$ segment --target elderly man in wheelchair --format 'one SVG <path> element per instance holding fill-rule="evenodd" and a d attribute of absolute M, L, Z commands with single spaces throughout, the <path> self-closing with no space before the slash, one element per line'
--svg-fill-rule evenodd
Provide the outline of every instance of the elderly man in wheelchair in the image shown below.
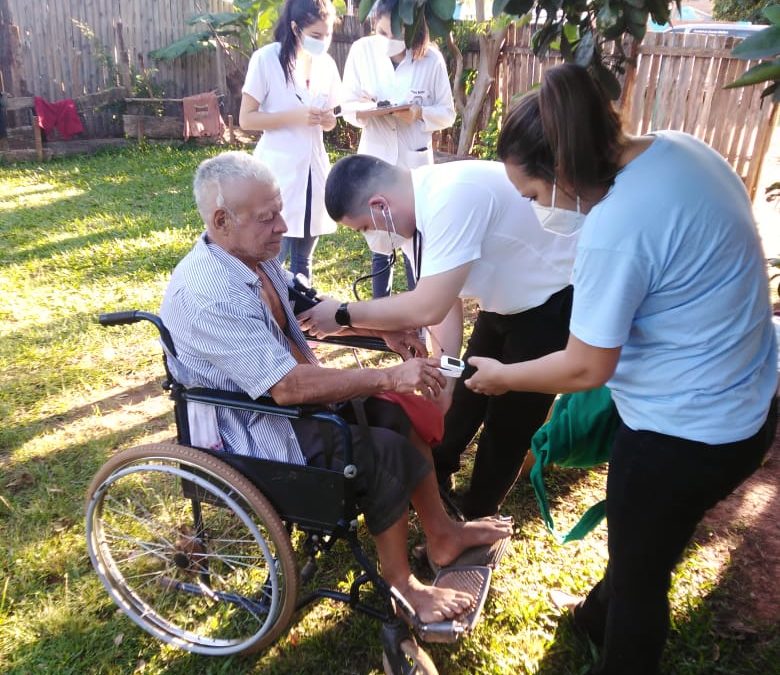
<path fill-rule="evenodd" d="M 473 575 L 425 585 L 411 571 L 408 558 L 408 508 L 411 501 L 425 533 L 428 560 L 443 573 L 464 551 L 496 549 L 511 533 L 511 523 L 496 517 L 463 523 L 448 516 L 439 495 L 429 450 L 397 403 L 373 397 L 386 391 L 435 397 L 445 382 L 434 359 L 412 358 L 389 368 L 344 370 L 321 367 L 298 326 L 287 298 L 288 280 L 276 259 L 285 229 L 278 186 L 268 168 L 247 153 L 228 152 L 203 162 L 195 173 L 194 196 L 206 231 L 174 271 L 158 318 L 140 311 L 102 316 L 105 325 L 149 319 L 161 330 L 168 381 L 175 403 L 179 445 L 137 447 L 111 459 L 95 477 L 87 500 L 88 542 L 92 562 L 115 601 L 145 630 L 185 649 L 210 654 L 256 651 L 280 635 L 295 609 L 318 596 L 339 599 L 394 626 L 394 637 L 383 636 L 387 672 L 413 672 L 415 661 L 399 636 L 396 614 L 434 641 L 437 628 L 457 634 L 458 619 L 478 614 L 490 581 L 484 567 L 462 568 Z M 311 559 L 302 574 L 313 573 L 315 555 L 345 537 L 365 571 L 347 595 L 320 590 L 296 604 L 298 575 L 289 540 L 294 525 L 308 535 L 304 547 Z M 366 558 L 355 537 L 357 511 L 362 512 L 377 549 L 382 576 Z M 360 600 L 360 585 L 372 581 L 391 610 L 379 611 Z M 409 355 L 409 345 L 423 351 L 413 334 L 377 335 Z M 189 521 L 182 508 L 190 500 Z"/>

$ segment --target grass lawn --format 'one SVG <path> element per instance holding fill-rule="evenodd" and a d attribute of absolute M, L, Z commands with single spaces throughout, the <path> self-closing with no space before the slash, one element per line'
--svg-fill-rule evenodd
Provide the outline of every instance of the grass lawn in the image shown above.
<path fill-rule="evenodd" d="M 156 312 L 170 271 L 201 232 L 189 184 L 198 161 L 219 151 L 215 148 L 185 149 L 151 146 L 36 165 L 0 168 L 0 332 L 0 413 L 4 422 L 0 434 L 0 671 L 8 673 L 359 673 L 382 672 L 378 624 L 325 600 L 297 614 L 290 633 L 264 654 L 249 658 L 209 659 L 174 650 L 150 638 L 115 609 L 91 568 L 84 544 L 83 496 L 94 472 L 117 449 L 172 438 L 173 424 L 169 401 L 160 393 L 161 366 L 156 338 L 148 325 L 103 330 L 95 321 L 99 312 L 135 308 Z M 590 661 L 590 652 L 548 602 L 547 588 L 584 592 L 600 577 L 606 558 L 606 534 L 603 526 L 582 542 L 559 547 L 543 529 L 529 484 L 517 485 L 505 509 L 515 517 L 518 532 L 511 553 L 499 569 L 478 631 L 459 645 L 432 645 L 427 648 L 442 673 L 581 673 Z M 742 631 L 726 630 L 731 594 L 728 539 L 701 531 L 677 573 L 672 591 L 673 627 L 664 665 L 675 674 L 712 673 L 780 673 L 780 639 L 774 627 L 754 626 Z M 350 281 L 369 264 L 360 236 L 343 230 L 321 240 L 317 251 L 316 282 L 319 289 L 348 298 Z M 604 471 L 551 471 L 550 494 L 561 530 L 604 494 Z M 320 565 L 317 584 L 346 587 L 356 571 L 347 552 L 340 547 Z M 330 356 L 337 364 L 350 365 L 343 350 Z"/>

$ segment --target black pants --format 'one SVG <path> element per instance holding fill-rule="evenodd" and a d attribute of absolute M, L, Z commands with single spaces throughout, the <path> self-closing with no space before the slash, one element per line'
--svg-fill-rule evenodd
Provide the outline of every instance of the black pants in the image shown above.
<path fill-rule="evenodd" d="M 369 428 L 365 429 L 358 424 L 350 402 L 337 411 L 349 423 L 352 434 L 353 459 L 358 472 L 355 481 L 357 502 L 372 535 L 380 534 L 407 513 L 412 493 L 432 469 L 429 462 L 408 440 L 411 423 L 399 405 L 379 399 L 369 398 L 363 403 Z M 343 469 L 344 450 L 334 426 L 307 418 L 291 419 L 293 429 L 308 465 L 337 470 Z"/>
<path fill-rule="evenodd" d="M 605 576 L 590 592 L 584 604 L 575 611 L 575 621 L 601 649 L 600 663 L 590 672 L 594 675 L 653 675 L 657 673 L 669 626 L 668 593 L 672 572 L 705 512 L 728 495 L 746 478 L 758 468 L 775 435 L 777 416 L 775 401 L 761 430 L 750 439 L 721 445 L 710 445 L 647 431 L 633 431 L 623 424 L 617 432 L 610 459 L 607 488 L 607 508 L 609 560 Z"/>
<path fill-rule="evenodd" d="M 548 394 L 513 392 L 493 397 L 477 394 L 466 388 L 464 382 L 475 370 L 467 365 L 463 376 L 456 382 L 452 405 L 445 418 L 444 441 L 432 451 L 439 482 L 460 469 L 460 456 L 472 440 L 480 426 L 484 424 L 478 445 L 470 487 L 464 498 L 463 512 L 469 519 L 495 514 L 517 478 L 532 437 L 544 421 L 554 398 Z M 483 311 L 479 312 L 464 357 L 486 355 L 508 364 L 534 359 L 564 348 L 568 338 L 573 288 L 568 287 L 552 295 L 543 305 L 514 315 L 503 315 Z"/>

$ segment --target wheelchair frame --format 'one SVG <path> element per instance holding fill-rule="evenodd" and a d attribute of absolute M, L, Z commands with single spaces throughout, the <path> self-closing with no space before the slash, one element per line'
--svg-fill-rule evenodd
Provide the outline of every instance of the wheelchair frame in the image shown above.
<path fill-rule="evenodd" d="M 100 315 L 99 321 L 105 327 L 149 321 L 158 329 L 163 346 L 163 363 L 167 379 L 161 384 L 173 400 L 178 444 L 228 465 L 251 483 L 269 503 L 290 534 L 294 526 L 306 533 L 303 547 L 308 559 L 300 573 L 303 583 L 310 581 L 316 570 L 316 556 L 331 549 L 338 539 L 345 540 L 362 571 L 345 592 L 318 587 L 297 600 L 294 612 L 322 598 L 339 601 L 362 613 L 382 622 L 381 636 L 386 673 L 435 673 L 435 666 L 416 644 L 410 628 L 427 641 L 454 642 L 475 624 L 489 588 L 490 570 L 484 567 L 441 570 L 439 577 L 453 571 L 452 580 L 468 575 L 467 583 L 477 591 L 478 604 L 471 625 L 450 621 L 424 625 L 402 596 L 384 580 L 361 546 L 357 535 L 358 511 L 353 487 L 357 469 L 353 462 L 350 426 L 335 413 L 318 406 L 279 406 L 269 396 L 254 400 L 244 394 L 201 388 L 186 388 L 174 378 L 168 366 L 166 352 L 174 357 L 177 353 L 170 334 L 158 316 L 143 311 L 128 311 Z M 191 443 L 187 411 L 187 403 L 200 403 L 297 419 L 307 418 L 334 425 L 341 437 L 344 449 L 344 469 L 340 472 L 302 465 L 295 465 L 194 447 Z M 189 479 L 181 479 L 182 494 L 191 502 L 193 542 L 205 538 L 202 514 L 203 505 L 231 499 L 210 485 L 197 468 L 190 468 Z M 96 550 L 91 519 L 102 517 L 102 512 L 95 513 L 97 499 L 101 499 L 111 476 L 97 486 L 99 471 L 87 497 L 88 545 L 92 562 L 112 597 L 138 625 L 154 635 L 161 637 L 126 610 L 100 570 L 107 565 Z M 331 342 L 372 349 L 387 349 L 382 340 L 361 338 L 345 340 L 341 338 Z M 165 581 L 172 589 L 208 596 L 210 591 L 197 584 Z M 235 594 L 210 592 L 216 597 L 244 608 L 255 601 Z M 379 595 L 381 607 L 361 601 L 361 588 L 371 583 Z M 208 587 L 208 564 L 207 560 L 195 575 Z M 173 640 L 179 647 L 203 653 L 221 653 L 193 647 Z M 272 556 L 266 584 L 280 561 Z M 193 561 L 206 555 L 190 552 L 188 565 L 193 568 Z M 249 652 L 264 648 L 266 643 L 242 651 Z M 288 616 L 279 631 L 286 629 L 292 616 Z"/>

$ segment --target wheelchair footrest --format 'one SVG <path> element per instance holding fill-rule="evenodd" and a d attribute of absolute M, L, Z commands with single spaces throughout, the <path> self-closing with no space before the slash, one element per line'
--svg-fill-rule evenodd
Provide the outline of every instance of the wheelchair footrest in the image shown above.
<path fill-rule="evenodd" d="M 492 570 L 486 566 L 458 566 L 441 569 L 434 579 L 433 586 L 439 588 L 446 588 L 466 592 L 474 596 L 474 606 L 469 612 L 449 621 L 436 622 L 427 624 L 419 623 L 415 626 L 416 631 L 421 639 L 427 642 L 443 642 L 450 643 L 456 641 L 465 634 L 473 630 L 479 621 L 481 614 L 490 586 Z"/>

